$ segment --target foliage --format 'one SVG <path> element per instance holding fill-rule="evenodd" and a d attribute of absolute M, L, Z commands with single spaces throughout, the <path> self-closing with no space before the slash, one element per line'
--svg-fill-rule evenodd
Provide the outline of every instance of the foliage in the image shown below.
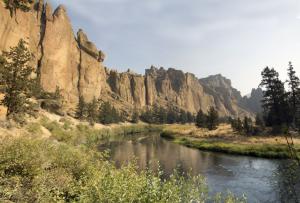
<path fill-rule="evenodd" d="M 264 97 L 263 101 L 264 113 L 264 119 L 266 126 L 270 126 L 273 128 L 273 132 L 277 133 L 280 132 L 288 132 L 289 127 L 298 127 L 299 130 L 300 128 L 300 82 L 299 77 L 297 77 L 293 66 L 290 61 L 288 69 L 288 78 L 287 82 L 289 87 L 289 91 L 285 90 L 284 82 L 280 81 L 278 72 L 273 68 L 271 69 L 267 67 L 262 71 L 262 80 L 260 85 L 264 88 Z"/>
<path fill-rule="evenodd" d="M 98 101 L 94 98 L 90 104 L 89 102 L 86 106 L 87 118 L 90 124 L 94 124 L 97 121 L 98 117 Z"/>
<path fill-rule="evenodd" d="M 266 67 L 262 72 L 262 80 L 260 85 L 264 88 L 264 96 L 263 100 L 264 114 L 264 119 L 267 126 L 272 126 L 274 132 L 278 131 L 281 132 L 284 125 L 290 125 L 291 119 L 287 97 L 287 94 L 284 87 L 284 82 L 280 81 L 278 72 L 273 68 Z"/>
<path fill-rule="evenodd" d="M 10 10 L 11 16 L 16 13 L 17 9 L 19 9 L 25 12 L 31 11 L 30 10 L 30 4 L 31 4 L 35 1 L 31 0 L 4 0 L 4 2 L 6 6 L 6 8 Z"/>
<path fill-rule="evenodd" d="M 83 120 L 82 119 L 86 118 L 87 111 L 86 113 L 86 111 L 87 105 L 84 100 L 83 96 L 81 96 L 80 95 L 79 100 L 76 110 L 76 116 L 75 114 L 76 118 Z"/>
<path fill-rule="evenodd" d="M 139 113 L 137 108 L 134 108 L 132 115 L 132 120 L 130 120 L 134 123 L 138 123 L 139 121 Z"/>
<path fill-rule="evenodd" d="M 289 78 L 287 82 L 288 82 L 289 88 L 290 91 L 288 92 L 289 98 L 288 98 L 290 105 L 291 109 L 291 113 L 292 119 L 294 126 L 298 128 L 300 131 L 300 82 L 299 77 L 296 76 L 296 73 L 293 66 L 291 62 L 289 62 L 288 75 Z"/>
<path fill-rule="evenodd" d="M 117 123 L 121 121 L 121 117 L 118 111 L 108 102 L 104 102 L 100 107 L 99 116 L 98 114 L 100 123 L 105 124 Z"/>
<path fill-rule="evenodd" d="M 213 107 L 209 107 L 211 108 L 209 109 L 206 121 L 207 121 L 207 127 L 209 130 L 213 130 L 216 129 L 216 128 L 218 124 L 218 120 L 219 118 L 217 110 Z"/>
<path fill-rule="evenodd" d="M 197 114 L 196 119 L 196 125 L 198 128 L 202 128 L 206 127 L 206 123 L 207 115 L 205 115 L 201 109 L 200 109 Z"/>
<path fill-rule="evenodd" d="M 16 47 L 11 48 L 9 52 L 3 51 L 1 58 L 0 69 L 0 81 L 3 86 L 4 91 L 5 95 L 4 99 L 1 103 L 7 107 L 7 117 L 15 119 L 31 111 L 32 104 L 29 99 L 31 95 L 30 87 L 33 81 L 31 77 L 34 71 L 32 67 L 28 63 L 32 60 L 33 56 L 30 52 L 26 46 L 28 44 L 23 40 L 21 39 Z"/>
<path fill-rule="evenodd" d="M 149 123 L 160 124 L 168 124 L 181 123 L 183 124 L 193 122 L 195 119 L 193 115 L 189 112 L 184 111 L 183 109 L 179 110 L 172 106 L 167 109 L 164 108 L 160 106 L 155 105 L 151 108 L 146 109 L 144 112 L 143 111 L 140 117 L 142 121 Z"/>
<path fill-rule="evenodd" d="M 186 146 L 204 150 L 233 154 L 253 156 L 257 157 L 272 158 L 281 158 L 283 159 L 290 158 L 290 153 L 287 146 L 284 144 L 278 144 L 274 145 L 270 144 L 259 144 L 253 145 L 237 143 L 232 143 L 210 140 L 191 140 L 184 138 L 174 138 L 176 143 L 182 144 Z M 300 148 L 298 148 L 297 151 L 298 156 L 300 156 Z"/>
<path fill-rule="evenodd" d="M 61 143 L 55 143 L 46 140 L 25 138 L 8 138 L 5 143 L 0 143 L 0 201 L 25 202 L 171 202 L 204 202 L 210 199 L 208 195 L 208 190 L 204 178 L 200 176 L 190 177 L 192 176 L 185 177 L 179 176 L 176 172 L 167 180 L 160 180 L 161 173 L 156 174 L 151 171 L 146 171 L 138 172 L 137 167 L 133 163 L 118 169 L 105 159 L 105 155 L 87 149 L 83 147 L 76 147 Z M 234 202 L 241 202 L 245 200 L 233 197 Z M 223 198 L 227 199 L 233 195 Z"/>
<path fill-rule="evenodd" d="M 251 118 L 245 117 L 244 116 L 243 126 L 244 132 L 248 135 L 252 134 L 253 130 L 253 123 Z"/>

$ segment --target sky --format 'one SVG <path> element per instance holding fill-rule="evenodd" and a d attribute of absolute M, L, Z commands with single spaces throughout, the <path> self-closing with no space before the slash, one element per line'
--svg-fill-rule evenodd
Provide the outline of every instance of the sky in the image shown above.
<path fill-rule="evenodd" d="M 288 62 L 292 61 L 300 77 L 300 0 L 49 0 L 54 8 L 60 4 L 66 5 L 68 14 L 73 24 L 74 33 L 81 27 L 92 42 L 107 55 L 105 66 L 122 71 L 129 69 L 141 74 L 152 65 L 157 67 L 174 68 L 193 73 L 200 78 L 220 73 L 231 80 L 233 85 L 244 95 L 250 92 L 252 88 L 257 87 L 261 79 L 260 74 L 263 68 L 267 66 L 274 67 L 285 81 Z"/>

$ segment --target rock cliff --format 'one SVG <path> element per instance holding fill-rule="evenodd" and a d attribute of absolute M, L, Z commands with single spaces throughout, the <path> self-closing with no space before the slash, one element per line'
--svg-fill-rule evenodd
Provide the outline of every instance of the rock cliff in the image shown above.
<path fill-rule="evenodd" d="M 130 114 L 133 108 L 144 108 L 147 106 L 158 105 L 166 107 L 173 106 L 195 113 L 201 108 L 205 113 L 211 105 L 217 108 L 221 116 L 240 116 L 250 114 L 252 109 L 246 107 L 239 102 L 242 98 L 239 92 L 235 89 L 231 87 L 231 81 L 219 75 L 211 76 L 200 80 L 190 73 L 186 73 L 172 68 L 168 69 L 151 67 L 145 71 L 145 75 L 136 74 L 129 71 L 122 73 L 104 67 L 105 54 L 89 41 L 87 35 L 80 29 L 75 36 L 70 20 L 64 7 L 60 6 L 53 11 L 50 4 L 45 4 L 43 0 L 39 0 L 32 4 L 32 8 L 29 12 L 17 11 L 16 15 L 11 16 L 9 11 L 5 7 L 2 0 L 0 3 L 0 51 L 7 50 L 11 47 L 16 45 L 21 38 L 28 41 L 30 50 L 34 53 L 35 58 L 32 62 L 33 67 L 35 67 L 43 89 L 49 92 L 54 92 L 57 87 L 61 89 L 65 102 L 65 111 L 74 111 L 81 95 L 88 103 L 95 98 L 104 101 L 109 101 L 119 109 Z"/>
<path fill-rule="evenodd" d="M 240 105 L 249 111 L 256 113 L 261 113 L 263 110 L 262 106 L 263 94 L 263 90 L 260 88 L 256 88 L 258 89 L 253 88 L 249 97 L 243 97 L 240 101 Z"/>

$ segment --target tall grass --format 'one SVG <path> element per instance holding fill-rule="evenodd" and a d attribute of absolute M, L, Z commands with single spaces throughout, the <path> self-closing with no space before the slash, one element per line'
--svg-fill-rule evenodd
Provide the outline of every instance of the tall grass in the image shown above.
<path fill-rule="evenodd" d="M 45 117 L 40 120 L 40 125 L 44 127 L 50 131 L 52 138 L 58 141 L 74 145 L 79 145 L 83 144 L 90 147 L 96 146 L 98 144 L 102 141 L 110 137 L 120 135 L 127 135 L 147 132 L 159 131 L 163 128 L 158 125 L 137 124 L 129 125 L 121 125 L 109 128 L 105 127 L 101 129 L 96 129 L 89 125 L 79 124 L 75 126 L 67 120 L 62 120 L 62 124 L 55 121 L 51 121 Z"/>

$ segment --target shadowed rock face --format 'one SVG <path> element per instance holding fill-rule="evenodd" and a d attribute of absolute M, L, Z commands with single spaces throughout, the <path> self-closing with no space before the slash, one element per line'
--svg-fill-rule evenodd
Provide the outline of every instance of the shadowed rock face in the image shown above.
<path fill-rule="evenodd" d="M 253 88 L 251 93 L 250 96 L 251 97 L 243 97 L 240 101 L 240 105 L 249 111 L 256 113 L 261 113 L 263 110 L 262 106 L 263 94 L 263 90 L 260 88 L 256 88 L 258 89 Z"/>
<path fill-rule="evenodd" d="M 235 89 L 231 87 L 231 81 L 219 75 L 213 76 L 200 80 L 190 73 L 185 73 L 179 70 L 159 68 L 152 67 L 146 70 L 145 75 L 141 75 L 130 72 L 119 73 L 104 67 L 103 62 L 105 58 L 105 54 L 94 45 L 82 30 L 78 31 L 75 37 L 70 20 L 64 7 L 60 6 L 53 12 L 50 4 L 46 4 L 41 0 L 32 5 L 32 9 L 28 12 L 17 11 L 16 15 L 11 17 L 9 12 L 0 0 L 0 51 L 7 50 L 11 47 L 16 45 L 21 38 L 28 41 L 30 50 L 34 53 L 36 57 L 32 62 L 33 67 L 35 67 L 41 79 L 41 85 L 46 91 L 54 92 L 58 86 L 62 91 L 66 104 L 66 111 L 74 110 L 79 100 L 79 96 L 83 96 L 86 102 L 91 102 L 94 98 L 104 101 L 108 101 L 121 110 L 130 114 L 133 108 L 142 108 L 156 104 L 164 107 L 173 106 L 195 113 L 201 108 L 205 113 L 211 105 L 217 108 L 221 116 L 237 116 L 249 113 L 242 108 L 239 102 L 242 98 L 239 92 Z"/>

